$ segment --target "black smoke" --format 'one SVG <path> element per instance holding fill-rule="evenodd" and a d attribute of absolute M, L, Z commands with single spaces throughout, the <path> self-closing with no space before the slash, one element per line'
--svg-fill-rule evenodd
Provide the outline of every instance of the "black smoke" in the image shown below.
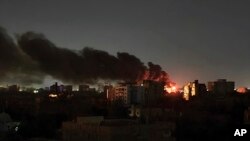
<path fill-rule="evenodd" d="M 147 79 L 157 81 L 164 82 L 168 84 L 169 83 L 170 83 L 169 77 L 167 73 L 163 70 L 162 69 L 160 65 L 152 63 L 153 62 L 148 62 L 148 70 L 146 70 L 150 73 L 148 73 L 148 77 L 144 79 Z"/>
<path fill-rule="evenodd" d="M 146 79 L 169 82 L 168 74 L 162 70 L 161 66 L 149 62 L 147 67 L 143 62 L 135 56 L 124 52 L 118 52 L 116 56 L 112 55 L 107 52 L 86 47 L 79 51 L 73 51 L 69 49 L 59 47 L 50 41 L 42 34 L 31 32 L 27 32 L 16 37 L 16 44 L 12 39 L 2 28 L 0 34 L 0 57 L 1 69 L 0 67 L 1 76 L 10 76 L 1 80 L 7 80 L 11 75 L 12 79 L 18 78 L 29 83 L 42 83 L 44 76 L 51 76 L 66 83 L 92 83 L 100 79 L 109 80 L 121 80 L 134 82 Z"/>
<path fill-rule="evenodd" d="M 40 74 L 43 73 L 39 71 L 38 66 L 35 62 L 30 59 L 29 56 L 25 55 L 19 47 L 15 44 L 13 39 L 8 35 L 5 29 L 0 27 L 0 83 L 20 83 L 25 84 L 42 83 L 43 79 L 43 75 Z"/>

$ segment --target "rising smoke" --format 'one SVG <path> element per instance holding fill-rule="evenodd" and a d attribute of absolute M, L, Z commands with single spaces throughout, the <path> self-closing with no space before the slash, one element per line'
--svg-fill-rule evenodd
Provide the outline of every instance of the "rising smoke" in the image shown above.
<path fill-rule="evenodd" d="M 104 51 L 98 50 L 92 48 L 86 47 L 79 51 L 74 51 L 64 48 L 58 47 L 41 34 L 32 32 L 27 32 L 16 37 L 16 44 L 3 28 L 1 28 L 0 33 L 0 78 L 2 82 L 12 80 L 24 84 L 42 83 L 45 76 L 51 76 L 54 78 L 66 83 L 92 83 L 98 80 L 121 80 L 134 82 L 146 79 L 165 82 L 168 83 L 169 79 L 168 74 L 162 70 L 161 66 L 149 62 L 147 67 L 136 56 L 126 53 L 118 52 L 116 56 L 110 54 Z"/>
<path fill-rule="evenodd" d="M 37 63 L 33 61 L 25 54 L 20 49 L 14 42 L 12 38 L 8 35 L 5 29 L 0 27 L 0 83 L 20 83 L 24 84 L 42 83 L 44 77 L 43 73 L 39 70 L 38 65 Z"/>

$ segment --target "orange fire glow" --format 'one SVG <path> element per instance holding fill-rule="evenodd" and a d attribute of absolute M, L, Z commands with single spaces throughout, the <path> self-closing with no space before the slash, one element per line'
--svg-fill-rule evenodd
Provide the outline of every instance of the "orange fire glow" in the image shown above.
<path fill-rule="evenodd" d="M 164 90 L 168 93 L 176 93 L 177 91 L 177 87 L 173 85 L 167 86 L 168 85 L 164 86 Z"/>

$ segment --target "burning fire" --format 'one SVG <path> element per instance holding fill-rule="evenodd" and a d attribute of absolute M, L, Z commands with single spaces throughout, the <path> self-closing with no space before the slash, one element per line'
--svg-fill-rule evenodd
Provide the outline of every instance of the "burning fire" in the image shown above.
<path fill-rule="evenodd" d="M 177 91 L 177 86 L 176 88 L 175 84 L 170 84 L 170 87 L 169 85 L 165 85 L 164 88 L 164 90 L 168 93 L 176 93 Z"/>

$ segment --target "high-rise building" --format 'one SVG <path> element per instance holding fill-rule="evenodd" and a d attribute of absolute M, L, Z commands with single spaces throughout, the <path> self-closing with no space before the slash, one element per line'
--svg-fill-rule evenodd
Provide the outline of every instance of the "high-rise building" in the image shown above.
<path fill-rule="evenodd" d="M 234 92 L 235 84 L 233 81 L 228 81 L 225 79 L 219 79 L 216 81 L 212 82 L 208 82 L 208 91 L 213 93 L 220 94 L 226 94 Z"/>
<path fill-rule="evenodd" d="M 133 85 L 135 86 L 130 86 L 130 92 L 129 90 L 130 100 L 130 104 L 143 104 L 144 102 L 145 87 L 141 86 L 137 86 Z"/>
<path fill-rule="evenodd" d="M 8 86 L 8 91 L 11 92 L 18 92 L 20 88 L 18 85 L 10 85 L 12 86 Z"/>
<path fill-rule="evenodd" d="M 130 95 L 129 90 L 130 92 L 130 86 L 116 86 L 115 89 L 115 99 L 118 100 L 122 100 L 124 104 L 130 104 Z"/>
<path fill-rule="evenodd" d="M 58 84 L 56 81 L 55 84 L 51 85 L 50 88 L 50 92 L 57 93 L 59 91 Z"/>
<path fill-rule="evenodd" d="M 146 105 L 152 105 L 157 104 L 157 102 L 160 98 L 164 96 L 164 86 L 162 83 L 154 81 L 149 80 L 145 80 L 142 85 L 133 84 L 127 83 L 129 84 L 119 84 L 119 85 L 114 87 L 110 86 L 105 86 L 104 89 L 105 90 L 107 99 L 111 101 L 118 100 L 122 100 L 124 104 L 129 105 L 137 104 Z"/>
<path fill-rule="evenodd" d="M 115 94 L 114 87 L 111 85 L 108 85 L 104 86 L 104 92 L 106 95 L 107 100 L 112 101 L 113 101 L 115 97 L 114 98 Z"/>
<path fill-rule="evenodd" d="M 89 91 L 90 88 L 89 85 L 79 85 L 79 89 L 77 89 L 81 92 L 85 91 Z"/>
<path fill-rule="evenodd" d="M 190 98 L 190 97 L 203 94 L 206 93 L 206 88 L 205 84 L 200 84 L 198 80 L 193 81 L 195 82 L 190 82 L 184 86 L 184 90 L 183 97 L 185 100 L 189 100 Z"/>
<path fill-rule="evenodd" d="M 144 91 L 143 100 L 143 104 L 146 105 L 153 105 L 157 104 L 158 100 L 164 96 L 164 85 L 163 83 L 150 80 L 144 80 L 143 82 L 143 86 L 145 90 Z"/>
<path fill-rule="evenodd" d="M 72 92 L 73 88 L 73 86 L 71 85 L 65 85 L 63 91 L 66 92 Z"/>
<path fill-rule="evenodd" d="M 124 104 L 128 105 L 135 104 L 142 104 L 144 103 L 145 87 L 141 86 L 133 85 L 128 85 L 124 86 L 118 86 L 114 88 L 114 95 L 116 100 L 120 99 L 121 100 L 122 100 Z"/>

